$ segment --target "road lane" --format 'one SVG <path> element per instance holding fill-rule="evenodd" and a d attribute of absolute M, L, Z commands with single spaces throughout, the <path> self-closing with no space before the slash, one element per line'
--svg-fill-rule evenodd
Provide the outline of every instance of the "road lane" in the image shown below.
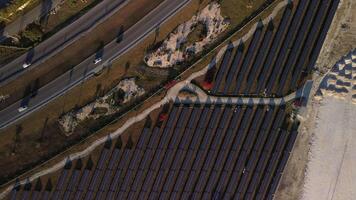
<path fill-rule="evenodd" d="M 72 70 L 62 75 L 38 90 L 37 95 L 30 100 L 28 105 L 28 109 L 19 114 L 18 109 L 21 104 L 21 100 L 0 111 L 0 129 L 4 129 L 15 122 L 25 117 L 44 106 L 52 100 L 66 92 L 86 79 L 94 75 L 95 67 L 101 67 L 94 64 L 95 55 L 92 55 L 79 64 Z M 111 61 L 116 57 L 121 55 L 129 50 L 151 32 L 158 26 L 172 16 L 188 3 L 192 0 L 184 0 L 176 1 L 166 0 L 153 10 L 145 17 L 125 32 L 123 39 L 120 43 L 116 43 L 116 39 L 104 47 L 103 63 L 102 66 L 109 65 L 109 61 Z"/>
<path fill-rule="evenodd" d="M 131 0 L 104 0 L 78 19 L 61 30 L 35 47 L 19 57 L 9 63 L 5 65 L 0 67 L 0 87 L 14 80 L 24 73 L 27 73 L 37 66 L 44 63 L 46 61 L 65 49 L 67 47 L 75 42 L 95 28 L 98 25 L 109 18 L 130 1 Z M 32 64 L 27 68 L 25 70 L 22 66 L 25 62 L 30 60 Z"/>

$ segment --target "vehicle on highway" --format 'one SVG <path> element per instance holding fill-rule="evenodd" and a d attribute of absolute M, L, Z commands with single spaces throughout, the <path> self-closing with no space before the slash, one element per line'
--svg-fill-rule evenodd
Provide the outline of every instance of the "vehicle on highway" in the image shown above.
<path fill-rule="evenodd" d="M 22 106 L 18 108 L 18 112 L 22 112 L 26 110 L 27 110 L 28 107 L 25 105 L 23 106 Z"/>
<path fill-rule="evenodd" d="M 97 58 L 94 60 L 94 64 L 96 64 L 102 61 L 102 58 Z"/>
<path fill-rule="evenodd" d="M 32 64 L 28 62 L 26 62 L 21 66 L 24 68 L 26 68 L 30 66 Z"/>

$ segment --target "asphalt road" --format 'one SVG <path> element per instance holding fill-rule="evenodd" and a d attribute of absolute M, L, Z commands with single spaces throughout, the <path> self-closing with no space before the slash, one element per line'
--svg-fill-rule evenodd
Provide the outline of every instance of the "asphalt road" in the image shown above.
<path fill-rule="evenodd" d="M 67 47 L 82 37 L 115 13 L 123 6 L 127 4 L 131 0 L 104 0 L 78 19 L 38 45 L 21 56 L 9 63 L 5 65 L 0 67 L 0 86 L 2 86 L 17 78 L 21 75 L 28 72 L 40 64 L 44 63 L 48 59 L 49 59 L 56 54 L 62 51 Z M 22 66 L 26 61 L 32 63 L 32 65 L 25 69 Z"/>
<path fill-rule="evenodd" d="M 3 129 L 34 112 L 42 107 L 54 99 L 80 83 L 86 79 L 94 75 L 95 68 L 100 68 L 103 66 L 108 66 L 112 60 L 116 58 L 129 50 L 162 23 L 186 5 L 191 0 L 166 0 L 123 34 L 123 40 L 118 44 L 115 40 L 105 46 L 103 50 L 104 53 L 102 58 L 103 60 L 101 65 L 95 65 L 93 62 L 95 58 L 95 54 L 89 57 L 83 61 L 72 70 L 67 72 L 38 90 L 38 92 L 36 96 L 30 99 L 28 105 L 28 109 L 20 113 L 18 110 L 21 104 L 21 100 L 0 111 L 0 129 Z"/>

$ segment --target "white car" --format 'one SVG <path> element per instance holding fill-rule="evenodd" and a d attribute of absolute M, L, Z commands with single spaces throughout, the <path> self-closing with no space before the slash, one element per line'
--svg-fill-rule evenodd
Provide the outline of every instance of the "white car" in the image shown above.
<path fill-rule="evenodd" d="M 30 66 L 32 64 L 30 63 L 25 62 L 22 66 L 24 68 L 26 68 Z"/>
<path fill-rule="evenodd" d="M 21 112 L 25 111 L 28 107 L 26 106 L 22 106 L 18 108 L 18 111 Z"/>
<path fill-rule="evenodd" d="M 96 64 L 102 61 L 102 58 L 97 58 L 94 60 L 94 64 Z"/>

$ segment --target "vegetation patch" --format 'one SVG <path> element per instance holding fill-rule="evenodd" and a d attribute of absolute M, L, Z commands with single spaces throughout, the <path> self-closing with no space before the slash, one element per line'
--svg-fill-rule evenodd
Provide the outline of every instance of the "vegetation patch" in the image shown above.
<path fill-rule="evenodd" d="M 78 124 L 89 119 L 98 119 L 107 116 L 112 115 L 118 112 L 122 106 L 145 93 L 144 89 L 136 85 L 135 78 L 128 78 L 119 82 L 119 84 L 110 91 L 104 96 L 95 100 L 94 102 L 90 103 L 83 107 L 78 110 L 71 111 L 63 116 L 59 119 L 59 123 L 64 131 L 69 134 L 74 131 Z"/>
<path fill-rule="evenodd" d="M 64 1 L 51 12 L 46 16 L 41 18 L 41 20 L 34 22 L 30 24 L 22 31 L 17 35 L 15 35 L 2 42 L 2 45 L 21 47 L 29 47 L 34 46 L 52 35 L 57 32 L 62 28 L 70 23 L 85 13 L 88 9 L 96 5 L 99 2 L 96 0 L 90 0 L 86 1 L 76 0 L 72 0 L 68 1 Z"/>
<path fill-rule="evenodd" d="M 208 5 L 189 20 L 180 25 L 171 33 L 167 37 L 157 50 L 145 56 L 145 60 L 146 64 L 151 67 L 169 68 L 186 60 L 190 57 L 204 50 L 206 46 L 214 41 L 220 34 L 226 30 L 229 25 L 229 21 L 221 16 L 220 7 L 219 3 L 213 2 Z"/>
<path fill-rule="evenodd" d="M 186 46 L 190 46 L 194 44 L 196 41 L 200 41 L 207 37 L 208 35 L 208 30 L 206 26 L 202 23 L 198 23 L 195 27 L 191 28 L 194 30 L 188 34 L 186 42 Z"/>

